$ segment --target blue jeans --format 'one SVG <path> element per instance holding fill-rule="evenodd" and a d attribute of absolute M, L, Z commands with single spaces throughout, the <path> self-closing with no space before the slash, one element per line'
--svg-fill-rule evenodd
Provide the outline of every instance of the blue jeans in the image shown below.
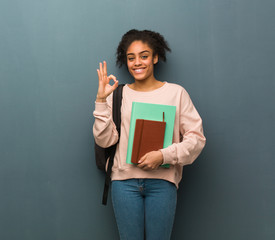
<path fill-rule="evenodd" d="M 177 200 L 177 189 L 174 184 L 164 180 L 158 179 L 128 179 L 130 180 L 117 181 L 113 181 L 111 189 L 113 206 L 117 224 L 121 240 L 142 240 L 146 234 L 146 240 L 169 240 L 172 232 Z"/>

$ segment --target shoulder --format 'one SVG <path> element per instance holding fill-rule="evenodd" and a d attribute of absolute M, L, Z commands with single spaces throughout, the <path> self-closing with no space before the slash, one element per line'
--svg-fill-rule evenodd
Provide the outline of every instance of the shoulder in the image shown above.
<path fill-rule="evenodd" d="M 175 83 L 171 83 L 167 82 L 166 84 L 167 86 L 167 90 L 169 91 L 173 91 L 174 95 L 176 93 L 183 95 L 189 96 L 189 95 L 187 91 L 184 87 L 180 85 Z"/>
<path fill-rule="evenodd" d="M 169 87 L 171 89 L 179 90 L 183 90 L 184 89 L 181 85 L 174 83 L 166 82 L 167 87 Z"/>

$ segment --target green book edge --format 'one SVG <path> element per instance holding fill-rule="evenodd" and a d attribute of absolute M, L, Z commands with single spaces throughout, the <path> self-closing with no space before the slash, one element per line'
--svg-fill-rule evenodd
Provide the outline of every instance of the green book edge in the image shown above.
<path fill-rule="evenodd" d="M 128 143 L 127 152 L 126 163 L 131 164 L 131 160 L 133 144 L 134 135 L 135 129 L 136 119 L 141 119 L 158 121 L 162 121 L 163 119 L 163 111 L 165 115 L 166 128 L 165 130 L 164 143 L 163 148 L 165 148 L 171 145 L 172 145 L 173 134 L 175 118 L 176 110 L 176 106 L 157 104 L 137 102 L 133 102 L 132 107 L 130 125 Z M 170 164 L 165 164 L 161 166 L 164 167 L 169 168 Z"/>

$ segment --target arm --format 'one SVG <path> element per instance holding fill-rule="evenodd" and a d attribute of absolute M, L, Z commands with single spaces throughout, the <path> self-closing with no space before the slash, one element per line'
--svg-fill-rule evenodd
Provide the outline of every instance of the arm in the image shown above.
<path fill-rule="evenodd" d="M 163 157 L 163 164 L 171 164 L 173 165 L 178 164 L 182 166 L 192 164 L 201 152 L 205 145 L 206 139 L 203 132 L 202 120 L 194 106 L 187 92 L 185 90 L 182 95 L 179 111 L 179 129 L 181 137 L 181 141 L 178 143 L 174 143 L 170 146 L 166 148 L 161 150 Z"/>
<path fill-rule="evenodd" d="M 93 113 L 95 120 L 93 127 L 93 133 L 97 144 L 102 147 L 108 147 L 114 144 L 118 141 L 118 134 L 116 130 L 116 127 L 112 119 L 112 95 L 113 91 L 117 88 L 118 82 L 115 76 L 111 75 L 107 77 L 107 65 L 104 60 L 103 65 L 100 62 L 100 67 L 101 68 L 97 69 L 99 84 L 95 106 L 95 110 Z M 114 82 L 114 85 L 110 85 L 111 78 Z"/>
<path fill-rule="evenodd" d="M 118 133 L 115 125 L 112 118 L 112 113 L 111 106 L 109 102 L 109 98 L 107 98 L 106 102 L 102 103 L 98 102 L 95 103 L 95 110 L 93 113 L 95 120 L 93 126 L 93 133 L 95 140 L 95 141 L 99 146 L 104 147 L 108 147 L 114 144 L 118 141 Z"/>
<path fill-rule="evenodd" d="M 202 121 L 189 96 L 187 92 L 184 89 L 181 95 L 180 101 L 177 106 L 179 112 L 175 127 L 174 138 L 175 142 L 170 146 L 164 149 L 157 151 L 153 151 L 146 154 L 140 159 L 138 166 L 145 170 L 150 170 L 157 169 L 160 165 L 165 164 L 169 164 L 173 165 L 178 164 L 182 166 L 190 164 L 196 159 L 202 150 L 205 144 L 206 140 L 203 133 Z"/>

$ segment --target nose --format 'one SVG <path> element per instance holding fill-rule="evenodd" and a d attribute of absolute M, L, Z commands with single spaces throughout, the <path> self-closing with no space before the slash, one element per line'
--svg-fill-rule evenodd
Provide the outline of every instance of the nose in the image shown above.
<path fill-rule="evenodd" d="M 136 58 L 135 61 L 135 66 L 137 66 L 141 65 L 140 59 L 138 58 Z"/>

